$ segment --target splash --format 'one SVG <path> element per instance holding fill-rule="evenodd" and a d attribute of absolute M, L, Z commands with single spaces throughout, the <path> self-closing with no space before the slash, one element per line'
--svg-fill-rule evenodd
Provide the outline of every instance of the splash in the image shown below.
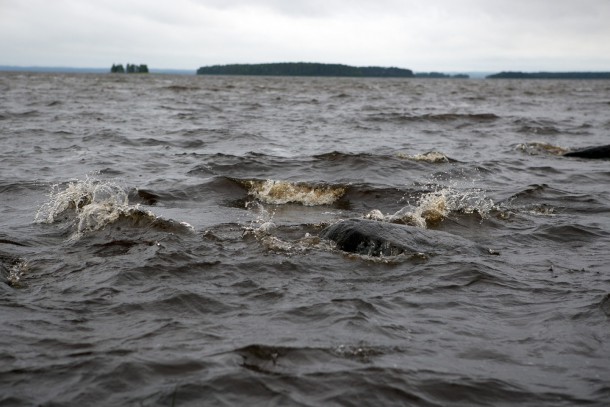
<path fill-rule="evenodd" d="M 415 161 L 420 161 L 432 163 L 447 163 L 453 161 L 449 157 L 444 154 L 440 152 L 434 151 L 429 152 L 415 155 L 410 155 L 403 153 L 398 153 L 398 157 L 402 159 L 407 159 Z"/>
<path fill-rule="evenodd" d="M 268 180 L 266 181 L 245 181 L 245 185 L 249 189 L 248 194 L 260 201 L 265 203 L 279 205 L 289 203 L 297 203 L 308 206 L 330 205 L 342 197 L 346 193 L 346 188 L 342 187 L 326 186 L 316 186 L 303 183 L 296 183 L 285 181 Z"/>
<path fill-rule="evenodd" d="M 256 213 L 256 218 L 249 224 L 251 225 L 244 228 L 243 236 L 253 236 L 267 250 L 271 252 L 280 252 L 289 255 L 293 254 L 304 253 L 315 247 L 325 247 L 329 244 L 323 241 L 317 236 L 313 236 L 307 233 L 301 238 L 294 241 L 286 241 L 272 234 L 276 226 L 273 220 L 275 212 L 270 212 L 259 202 L 251 202 L 246 205 L 246 208 Z"/>
<path fill-rule="evenodd" d="M 553 155 L 562 155 L 568 152 L 569 150 L 565 148 L 547 143 L 537 142 L 532 142 L 528 143 L 524 143 L 517 145 L 517 149 L 521 151 L 530 155 L 548 154 Z"/>
<path fill-rule="evenodd" d="M 422 195 L 414 206 L 406 206 L 387 218 L 387 220 L 394 223 L 398 223 L 425 228 L 439 224 L 452 213 L 476 213 L 482 218 L 486 218 L 495 206 L 492 200 L 480 189 L 470 189 L 463 191 L 450 187 L 444 187 L 444 188 Z"/>
<path fill-rule="evenodd" d="M 129 205 L 127 190 L 113 181 L 103 181 L 87 178 L 83 180 L 71 182 L 62 190 L 59 185 L 54 185 L 50 193 L 48 202 L 40 207 L 35 217 L 35 222 L 51 224 L 63 220 L 72 219 L 76 230 L 72 238 L 78 238 L 85 233 L 100 230 L 107 226 L 116 222 L 120 219 L 127 219 L 135 226 L 147 226 L 154 225 L 163 229 L 170 229 L 174 228 L 191 230 L 191 226 L 185 223 L 177 223 L 170 220 L 164 220 L 149 211 L 141 209 L 138 205 Z"/>
<path fill-rule="evenodd" d="M 25 260 L 21 260 L 14 264 L 9 268 L 9 273 L 7 277 L 7 281 L 10 286 L 17 288 L 22 287 L 21 279 L 29 270 L 29 263 Z"/>
<path fill-rule="evenodd" d="M 449 208 L 447 196 L 447 190 L 442 190 L 422 195 L 414 207 L 408 206 L 401 209 L 393 215 L 389 217 L 389 221 L 396 223 L 405 224 L 422 228 L 440 223 L 449 213 Z"/>
<path fill-rule="evenodd" d="M 385 217 L 381 211 L 377 209 L 373 209 L 375 210 L 372 210 L 364 216 L 365 219 L 381 221 L 385 220 Z"/>
<path fill-rule="evenodd" d="M 275 226 L 273 219 L 275 212 L 270 212 L 259 202 L 250 202 L 246 204 L 246 209 L 250 210 L 256 213 L 256 217 L 250 224 L 250 226 L 245 228 L 245 234 L 268 234 Z"/>

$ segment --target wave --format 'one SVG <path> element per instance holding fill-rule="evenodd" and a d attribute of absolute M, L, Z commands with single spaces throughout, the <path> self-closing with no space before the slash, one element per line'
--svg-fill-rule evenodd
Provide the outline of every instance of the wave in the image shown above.
<path fill-rule="evenodd" d="M 2 114 L 0 114 L 0 120 L 18 119 L 34 117 L 38 116 L 41 113 L 37 110 L 27 110 L 29 111 L 17 112 L 9 112 Z"/>
<path fill-rule="evenodd" d="M 26 191 L 37 191 L 41 188 L 41 184 L 36 181 L 25 181 L 21 180 L 16 182 L 12 181 L 4 180 L 0 180 L 0 194 L 16 194 L 23 193 Z"/>
<path fill-rule="evenodd" d="M 583 400 L 561 393 L 535 393 L 511 380 L 504 380 L 494 377 L 464 375 L 457 372 L 442 372 L 436 369 L 408 369 L 384 360 L 404 360 L 409 353 L 403 346 L 381 346 L 364 342 L 353 342 L 330 347 L 312 346 L 282 346 L 256 343 L 225 351 L 216 358 L 235 355 L 236 361 L 243 370 L 214 377 L 200 387 L 183 385 L 176 391 L 180 394 L 192 392 L 193 396 L 202 393 L 206 387 L 220 386 L 227 391 L 229 386 L 238 389 L 249 389 L 241 384 L 253 378 L 265 378 L 257 386 L 265 395 L 266 399 L 280 400 L 280 404 L 294 405 L 342 405 L 348 400 L 358 400 L 358 405 L 407 405 L 430 406 L 461 405 L 493 405 L 502 400 L 509 404 L 554 405 L 559 399 L 573 405 L 582 404 Z M 474 348 L 467 356 L 475 356 L 482 360 L 505 356 L 498 352 L 487 352 Z M 300 383 L 290 392 L 276 390 L 285 388 L 287 383 Z M 220 398 L 217 404 L 226 405 L 230 403 Z M 317 388 L 315 395 L 306 389 Z M 238 390 L 247 394 L 249 390 Z"/>
<path fill-rule="evenodd" d="M 284 180 L 297 180 L 314 184 L 320 181 L 331 184 L 354 182 L 359 183 L 363 182 L 386 185 L 396 179 L 395 175 L 402 174 L 406 177 L 414 171 L 424 167 L 426 163 L 401 158 L 393 151 L 387 154 L 351 153 L 333 151 L 310 156 L 302 156 L 282 157 L 251 152 L 243 155 L 217 154 L 189 154 L 199 162 L 188 171 L 188 175 L 207 177 L 214 175 L 242 179 L 277 179 L 279 173 Z"/>
<path fill-rule="evenodd" d="M 258 180 L 236 180 L 241 184 L 247 188 L 249 195 L 262 202 L 270 204 L 279 205 L 290 203 L 297 203 L 306 206 L 328 205 L 332 204 L 342 197 L 346 192 L 346 188 L 342 186 L 322 185 L 316 185 L 308 183 L 273 180 L 260 181 Z"/>
<path fill-rule="evenodd" d="M 315 160 L 326 161 L 338 161 L 361 160 L 370 160 L 371 158 L 375 158 L 375 156 L 371 154 L 365 153 L 348 153 L 337 151 L 331 151 L 331 152 L 314 155 L 313 157 Z"/>
<path fill-rule="evenodd" d="M 291 367 L 296 367 L 303 364 L 303 361 L 309 361 L 313 364 L 335 359 L 339 362 L 343 361 L 360 363 L 365 364 L 369 363 L 375 358 L 380 357 L 386 354 L 396 352 L 397 349 L 368 345 L 364 344 L 341 344 L 334 347 L 327 348 L 319 347 L 305 347 L 271 346 L 260 344 L 253 344 L 236 349 L 232 351 L 242 358 L 242 367 L 252 370 L 262 372 L 269 372 L 286 370 Z"/>
<path fill-rule="evenodd" d="M 313 249 L 331 251 L 332 247 L 329 243 L 316 235 L 312 235 L 308 233 L 304 233 L 303 237 L 295 240 L 286 240 L 272 234 L 271 231 L 275 232 L 275 224 L 271 223 L 261 224 L 258 229 L 253 229 L 245 228 L 243 235 L 244 237 L 253 236 L 267 251 L 275 253 L 282 253 L 290 255 L 297 254 L 303 254 L 308 252 Z"/>
<path fill-rule="evenodd" d="M 601 229 L 589 226 L 574 224 L 567 225 L 543 225 L 536 228 L 531 234 L 536 238 L 569 244 L 571 248 L 575 248 L 590 243 L 597 241 L 601 238 L 607 237 L 609 234 Z"/>
<path fill-rule="evenodd" d="M 160 218 L 150 211 L 142 209 L 137 205 L 129 205 L 129 194 L 125 188 L 112 181 L 100 181 L 86 177 L 86 179 L 68 183 L 62 190 L 59 185 L 54 185 L 49 195 L 49 200 L 40 207 L 35 217 L 35 223 L 50 224 L 66 220 L 73 220 L 75 231 L 71 238 L 76 239 L 86 233 L 100 230 L 111 224 L 123 221 L 134 227 L 153 227 L 157 229 L 172 231 L 182 231 L 193 230 L 190 225 Z"/>
<path fill-rule="evenodd" d="M 443 153 L 435 151 L 432 151 L 420 154 L 409 155 L 405 153 L 399 153 L 396 155 L 400 158 L 416 161 L 420 161 L 432 163 L 441 163 L 456 162 L 456 160 L 450 158 Z"/>
<path fill-rule="evenodd" d="M 328 251 L 332 250 L 332 246 L 327 241 L 320 238 L 317 233 L 322 225 L 300 225 L 296 227 L 287 227 L 277 226 L 274 221 L 274 213 L 268 211 L 260 202 L 256 202 L 246 205 L 247 208 L 256 214 L 256 219 L 251 222 L 249 226 L 242 227 L 242 238 L 252 237 L 268 251 L 272 252 L 290 254 L 303 254 L 315 248 Z"/>
<path fill-rule="evenodd" d="M 414 115 L 398 113 L 382 113 L 372 115 L 367 118 L 368 121 L 412 122 L 416 121 L 435 122 L 442 122 L 465 121 L 476 122 L 474 123 L 494 121 L 500 118 L 497 115 L 492 113 L 469 113 L 465 114 L 457 113 L 448 113 L 432 114 Z"/>
<path fill-rule="evenodd" d="M 420 195 L 415 204 L 405 206 L 393 214 L 389 215 L 384 215 L 380 210 L 373 210 L 364 216 L 369 219 L 388 221 L 388 222 L 416 226 L 422 228 L 428 228 L 439 224 L 453 213 L 468 214 L 476 214 L 483 219 L 489 216 L 496 206 L 493 200 L 486 195 L 485 191 L 474 188 L 465 190 L 461 190 L 451 187 L 441 187 L 438 189 Z"/>
<path fill-rule="evenodd" d="M 190 170 L 187 174 L 192 175 L 206 176 L 211 175 L 226 175 L 239 178 L 254 177 L 264 177 L 276 170 L 281 170 L 285 171 L 293 166 L 303 164 L 297 159 L 287 159 L 287 158 L 250 152 L 244 155 L 236 155 L 220 153 L 209 155 L 195 155 L 205 161 L 203 164 L 199 164 Z"/>
<path fill-rule="evenodd" d="M 322 251 L 335 251 L 335 245 L 330 239 L 324 238 L 324 232 L 320 233 L 324 226 L 334 227 L 334 222 L 293 226 L 277 226 L 274 220 L 275 212 L 268 210 L 259 200 L 246 204 L 247 209 L 253 211 L 256 215 L 256 219 L 248 226 L 243 228 L 243 237 L 253 236 L 267 251 L 291 254 L 307 253 L 311 250 Z M 438 224 L 455 212 L 467 213 L 476 213 L 481 217 L 486 216 L 494 203 L 483 195 L 476 195 L 477 202 L 473 200 L 469 201 L 464 193 L 453 192 L 453 190 L 446 189 L 422 195 L 415 208 L 406 207 L 391 215 L 385 215 L 379 210 L 371 211 L 363 217 L 375 221 L 414 226 L 425 229 Z M 408 260 L 419 261 L 427 259 L 426 250 L 393 250 L 389 245 L 387 251 L 383 245 L 383 256 L 379 256 L 371 252 L 367 254 L 359 252 L 356 254 L 375 261 L 377 256 L 382 262 L 391 262 Z M 442 248 L 441 236 L 437 230 L 434 241 L 428 248 Z M 400 230 L 394 229 L 401 226 L 388 226 L 388 230 Z M 459 245 L 463 249 L 468 246 L 464 241 Z M 489 250 L 489 254 L 498 254 Z M 423 231 L 417 233 L 428 233 Z"/>
<path fill-rule="evenodd" d="M 15 288 L 20 288 L 23 284 L 21 280 L 30 270 L 30 265 L 28 261 L 22 258 L 9 256 L 0 253 L 0 275 L 6 284 Z"/>
<path fill-rule="evenodd" d="M 560 213 L 607 213 L 608 209 L 602 198 L 594 195 L 573 192 L 554 188 L 546 184 L 533 184 L 521 190 L 516 192 L 505 199 L 502 206 L 506 209 L 511 211 L 526 212 L 546 215 Z"/>
<path fill-rule="evenodd" d="M 189 91 L 196 91 L 201 90 L 201 88 L 196 86 L 175 85 L 170 85 L 159 89 L 166 90 L 167 90 L 179 93 Z"/>
<path fill-rule="evenodd" d="M 530 142 L 516 145 L 516 149 L 524 153 L 531 155 L 538 155 L 543 154 L 552 155 L 556 155 L 560 156 L 568 152 L 570 150 L 565 148 L 548 143 L 540 142 Z"/>
<path fill-rule="evenodd" d="M 523 118 L 519 118 L 513 122 L 517 126 L 519 126 L 517 130 L 519 133 L 541 135 L 555 135 L 560 134 L 560 130 L 555 126 L 556 123 L 551 121 L 545 120 L 535 120 Z"/>

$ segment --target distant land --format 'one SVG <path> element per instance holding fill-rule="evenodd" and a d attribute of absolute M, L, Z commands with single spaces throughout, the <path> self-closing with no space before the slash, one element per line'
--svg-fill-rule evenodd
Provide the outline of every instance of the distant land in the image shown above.
<path fill-rule="evenodd" d="M 358 67 L 339 64 L 304 63 L 272 63 L 270 64 L 242 64 L 220 65 L 201 67 L 197 71 L 184 69 L 160 69 L 150 68 L 149 72 L 155 74 L 186 75 L 237 75 L 326 76 L 377 77 L 420 78 L 462 78 L 485 79 L 603 79 L 610 80 L 610 72 L 594 71 L 552 72 L 535 72 L 505 71 L 498 73 L 477 71 L 465 72 L 414 72 L 409 69 L 376 67 Z M 109 73 L 109 69 L 105 67 L 94 67 L 88 68 L 76 67 L 22 66 L 0 65 L 0 71 L 54 73 L 79 73 L 102 74 Z"/>
<path fill-rule="evenodd" d="M 398 68 L 394 67 L 378 67 L 374 66 L 364 67 L 359 67 L 340 64 L 330 64 L 298 62 L 296 63 L 288 62 L 282 63 L 216 65 L 203 67 L 197 70 L 197 75 L 245 75 L 268 76 L 321 76 L 344 77 L 390 77 L 411 78 L 415 76 L 413 72 L 409 69 Z"/>
<path fill-rule="evenodd" d="M 492 79 L 610 79 L 610 72 L 528 72 L 530 73 L 515 71 L 508 71 L 490 75 L 485 78 Z"/>
<path fill-rule="evenodd" d="M 462 73 L 456 74 L 449 74 L 437 72 L 416 72 L 414 77 L 421 78 L 448 78 L 465 79 L 469 79 L 470 75 Z"/>
<path fill-rule="evenodd" d="M 110 71 L 108 67 L 100 68 L 95 67 L 93 68 L 66 67 L 27 66 L 14 66 L 0 65 L 0 71 L 29 72 L 52 73 L 109 73 Z M 149 73 L 163 74 L 186 75 L 195 75 L 195 70 L 175 69 L 160 69 L 150 68 Z"/>
<path fill-rule="evenodd" d="M 126 67 L 121 64 L 113 64 L 110 69 L 110 73 L 126 73 L 130 74 L 137 73 L 142 73 L 149 74 L 149 67 L 145 64 L 141 64 L 137 65 L 128 63 Z"/>

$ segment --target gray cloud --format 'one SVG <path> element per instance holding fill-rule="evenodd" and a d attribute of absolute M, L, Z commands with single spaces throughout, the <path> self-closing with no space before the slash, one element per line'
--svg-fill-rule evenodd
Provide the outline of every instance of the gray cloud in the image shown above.
<path fill-rule="evenodd" d="M 143 62 L 155 67 L 196 68 L 201 65 L 218 63 L 298 60 L 403 66 L 419 70 L 581 69 L 610 70 L 610 2 L 606 0 L 526 0 L 499 1 L 471 0 L 439 0 L 432 2 L 405 0 L 312 0 L 308 1 L 262 0 L 175 0 L 171 2 L 147 0 L 57 0 L 0 0 L 0 64 L 40 65 L 106 66 L 114 62 Z"/>

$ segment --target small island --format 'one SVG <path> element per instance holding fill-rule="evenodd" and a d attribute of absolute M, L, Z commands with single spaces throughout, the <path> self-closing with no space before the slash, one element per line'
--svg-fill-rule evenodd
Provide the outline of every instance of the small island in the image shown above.
<path fill-rule="evenodd" d="M 531 72 L 509 71 L 505 71 L 499 73 L 487 76 L 488 79 L 610 79 L 610 72 Z"/>
<path fill-rule="evenodd" d="M 110 70 L 111 73 L 150 73 L 146 64 L 142 64 L 138 65 L 127 63 L 126 68 L 121 64 L 113 64 Z"/>
<path fill-rule="evenodd" d="M 399 78 L 409 78 L 414 77 L 413 71 L 407 69 L 392 67 L 358 67 L 339 64 L 307 63 L 302 62 L 297 63 L 276 63 L 254 64 L 239 64 L 217 65 L 202 67 L 197 70 L 197 75 L 243 75 L 266 76 L 313 76 L 336 77 L 376 77 Z"/>

